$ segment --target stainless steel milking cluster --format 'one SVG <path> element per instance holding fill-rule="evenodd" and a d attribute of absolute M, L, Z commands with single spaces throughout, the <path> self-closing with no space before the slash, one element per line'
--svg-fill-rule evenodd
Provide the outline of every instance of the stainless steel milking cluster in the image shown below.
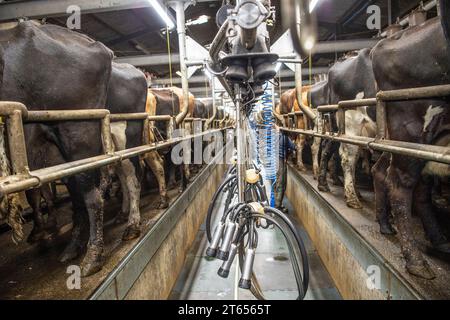
<path fill-rule="evenodd" d="M 280 230 L 286 239 L 290 254 L 299 294 L 298 298 L 303 299 L 307 291 L 309 279 L 309 269 L 306 250 L 298 231 L 290 219 L 282 212 L 268 206 L 266 193 L 259 170 L 254 164 L 252 169 L 246 170 L 245 181 L 244 202 L 233 203 L 233 199 L 238 195 L 238 185 L 235 165 L 229 171 L 224 181 L 214 195 L 207 214 L 206 227 L 207 236 L 210 243 L 205 255 L 224 261 L 218 271 L 218 275 L 224 278 L 228 277 L 232 265 L 238 254 L 241 274 L 238 286 L 243 289 L 250 289 L 258 299 L 264 299 L 262 291 L 256 278 L 253 274 L 253 266 L 258 243 L 258 230 L 268 228 L 272 225 Z M 225 199 L 220 219 L 212 234 L 211 226 L 212 217 L 217 200 L 222 198 L 221 194 Z"/>
<path fill-rule="evenodd" d="M 276 75 L 275 62 L 279 59 L 278 55 L 269 52 L 270 44 L 267 26 L 274 23 L 274 9 L 270 4 L 270 0 L 236 0 L 234 5 L 229 1 L 218 12 L 216 21 L 221 28 L 210 46 L 210 60 L 207 64 L 212 73 L 218 76 L 223 86 L 233 100 L 236 107 L 236 131 L 237 153 L 234 164 L 230 169 L 224 181 L 216 192 L 208 210 L 206 225 L 207 236 L 210 244 L 206 251 L 206 255 L 223 261 L 217 275 L 225 278 L 229 275 L 231 266 L 237 257 L 241 272 L 238 287 L 251 290 L 257 299 L 265 299 L 253 270 L 253 266 L 258 245 L 258 231 L 272 226 L 280 229 L 287 242 L 299 293 L 298 299 L 303 299 L 308 289 L 309 269 L 306 250 L 298 231 L 289 217 L 280 211 L 270 207 L 260 168 L 250 157 L 249 137 L 248 130 L 252 130 L 248 118 L 267 84 Z M 211 227 L 214 209 L 219 199 L 224 199 L 224 204 L 219 211 L 220 218 L 215 229 Z"/>

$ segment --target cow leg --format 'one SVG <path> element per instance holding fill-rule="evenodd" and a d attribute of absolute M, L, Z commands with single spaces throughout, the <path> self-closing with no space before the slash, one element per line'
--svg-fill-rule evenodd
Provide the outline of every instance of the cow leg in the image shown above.
<path fill-rule="evenodd" d="M 406 261 L 406 268 L 408 272 L 416 276 L 426 279 L 431 279 L 435 278 L 434 273 L 425 260 L 414 242 L 413 232 L 411 222 L 411 215 L 413 196 L 413 192 L 420 178 L 421 166 L 419 160 L 413 160 L 400 156 L 393 155 L 390 168 L 389 167 L 386 181 L 389 191 L 390 208 L 395 220 L 396 225 L 398 229 L 399 239 L 403 255 Z"/>
<path fill-rule="evenodd" d="M 343 186 L 343 184 L 339 177 L 338 173 L 338 169 L 340 165 L 339 152 L 338 148 L 333 154 L 332 158 L 331 159 L 328 164 L 328 171 L 329 169 L 331 179 L 334 186 Z"/>
<path fill-rule="evenodd" d="M 425 231 L 428 238 L 436 250 L 445 253 L 450 253 L 450 244 L 446 237 L 443 233 L 438 223 L 437 218 L 432 206 L 432 199 L 431 195 L 432 187 L 432 177 L 428 177 L 421 180 L 416 188 L 414 195 L 414 210 L 420 217 Z"/>
<path fill-rule="evenodd" d="M 144 160 L 146 164 L 152 171 L 156 177 L 158 181 L 160 196 L 160 201 L 157 208 L 162 209 L 167 208 L 169 203 L 168 202 L 167 189 L 166 185 L 165 176 L 164 163 L 162 158 L 158 152 L 154 151 L 147 154 Z"/>
<path fill-rule="evenodd" d="M 298 135 L 296 138 L 297 153 L 296 154 L 296 163 L 297 169 L 304 172 L 306 171 L 303 161 L 303 150 L 305 146 L 306 142 L 306 140 L 305 136 L 301 135 Z"/>
<path fill-rule="evenodd" d="M 333 155 L 339 147 L 339 143 L 332 141 L 327 140 L 323 140 L 322 154 L 320 164 L 320 168 L 318 182 L 318 189 L 323 192 L 328 192 L 330 191 L 327 180 L 327 173 L 328 163 Z"/>
<path fill-rule="evenodd" d="M 33 227 L 27 239 L 27 243 L 34 243 L 44 238 L 45 236 L 45 224 L 41 207 L 41 192 L 40 188 L 36 189 L 33 189 L 26 191 L 26 197 L 28 202 L 32 209 L 33 213 L 32 220 L 33 218 Z"/>
<path fill-rule="evenodd" d="M 387 191 L 385 183 L 387 171 L 390 163 L 390 153 L 383 153 L 371 170 L 372 172 L 374 188 L 375 198 L 375 206 L 377 221 L 380 227 L 380 233 L 386 235 L 393 235 L 396 233 L 390 222 L 390 215 L 389 204 L 387 196 Z"/>
<path fill-rule="evenodd" d="M 344 186 L 346 203 L 348 207 L 356 209 L 361 209 L 362 207 L 355 190 L 355 171 L 356 165 L 358 158 L 359 147 L 357 146 L 342 143 L 340 147 L 339 153 L 341 157 L 341 164 L 343 169 L 344 175 Z"/>
<path fill-rule="evenodd" d="M 84 199 L 78 191 L 77 185 L 76 181 L 74 177 L 70 177 L 68 180 L 66 185 L 71 199 L 73 214 L 72 216 L 73 224 L 72 232 L 70 241 L 59 258 L 59 261 L 64 262 L 75 259 L 79 255 L 86 244 L 89 236 L 88 231 L 88 220 L 86 208 L 84 203 Z"/>
<path fill-rule="evenodd" d="M 42 192 L 42 196 L 44 199 L 47 205 L 48 214 L 47 216 L 47 220 L 45 224 L 45 228 L 48 233 L 48 235 L 51 241 L 52 236 L 56 234 L 58 230 L 57 229 L 57 225 L 56 212 L 54 206 L 54 197 L 56 193 L 53 193 L 52 189 L 50 184 L 45 184 L 47 185 L 42 186 L 41 190 Z"/>
<path fill-rule="evenodd" d="M 121 164 L 120 164 L 116 166 L 116 170 L 115 171 L 119 179 L 120 183 L 120 187 L 122 195 L 122 200 L 121 211 L 117 214 L 115 218 L 115 222 L 116 224 L 120 224 L 124 223 L 129 220 L 128 219 L 130 212 L 130 191 L 127 185 L 127 179 L 125 171 Z"/>
<path fill-rule="evenodd" d="M 126 241 L 134 239 L 140 236 L 140 211 L 139 207 L 141 186 L 137 178 L 138 162 L 135 158 L 136 165 L 130 160 L 126 160 L 122 161 L 119 171 L 123 176 L 126 188 L 123 192 L 127 193 L 129 198 L 129 206 L 127 210 L 129 214 L 128 217 L 128 224 L 126 228 L 122 237 L 123 240 Z"/>
<path fill-rule="evenodd" d="M 103 252 L 104 248 L 103 233 L 103 200 L 99 188 L 95 186 L 93 173 L 85 173 L 76 176 L 77 184 L 80 188 L 89 219 L 89 240 L 87 246 L 87 251 L 81 265 L 81 274 L 84 278 L 97 272 L 102 268 L 103 262 Z"/>
<path fill-rule="evenodd" d="M 319 154 L 321 139 L 316 137 L 315 137 L 313 141 L 313 143 L 311 147 L 312 156 L 313 166 L 313 171 L 314 179 L 316 180 L 318 179 L 319 171 Z"/>

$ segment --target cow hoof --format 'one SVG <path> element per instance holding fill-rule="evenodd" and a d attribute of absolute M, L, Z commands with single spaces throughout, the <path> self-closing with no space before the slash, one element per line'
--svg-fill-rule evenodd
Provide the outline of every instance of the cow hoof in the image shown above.
<path fill-rule="evenodd" d="M 384 235 L 395 235 L 396 233 L 395 229 L 393 228 L 391 224 L 387 223 L 382 223 L 384 224 L 380 224 L 380 233 Z"/>
<path fill-rule="evenodd" d="M 357 209 L 361 209 L 363 208 L 359 200 L 352 199 L 354 200 L 350 200 L 346 201 L 347 206 L 350 208 Z"/>
<path fill-rule="evenodd" d="M 103 265 L 103 260 L 102 255 L 97 253 L 95 254 L 89 254 L 87 253 L 81 264 L 81 276 L 83 277 L 87 277 L 92 275 L 96 273 L 102 269 Z"/>
<path fill-rule="evenodd" d="M 76 259 L 79 255 L 81 251 L 81 248 L 71 244 L 70 243 L 68 247 L 66 247 L 66 248 L 61 255 L 60 255 L 58 260 L 62 263 L 63 263 Z"/>
<path fill-rule="evenodd" d="M 319 184 L 318 186 L 318 190 L 322 192 L 330 192 L 330 189 L 328 185 Z"/>
<path fill-rule="evenodd" d="M 161 197 L 160 201 L 157 207 L 159 209 L 164 209 L 168 208 L 169 204 L 168 199 L 165 197 Z"/>
<path fill-rule="evenodd" d="M 308 170 L 302 165 L 296 165 L 297 170 L 299 170 L 301 172 L 305 172 Z"/>
<path fill-rule="evenodd" d="M 435 278 L 436 277 L 434 273 L 426 261 L 421 261 L 423 262 L 418 262 L 417 264 L 411 263 L 407 263 L 406 268 L 409 273 L 413 275 L 427 280 L 431 280 Z"/>
<path fill-rule="evenodd" d="M 124 241 L 129 241 L 138 238 L 140 235 L 140 230 L 139 226 L 133 225 L 131 225 L 126 228 L 122 237 L 123 242 Z"/>
<path fill-rule="evenodd" d="M 343 185 L 342 181 L 338 178 L 334 178 L 332 181 L 333 185 L 336 186 L 342 187 Z"/>
<path fill-rule="evenodd" d="M 117 224 L 122 224 L 128 221 L 128 214 L 127 214 L 122 211 L 120 211 L 115 218 L 114 223 Z"/>

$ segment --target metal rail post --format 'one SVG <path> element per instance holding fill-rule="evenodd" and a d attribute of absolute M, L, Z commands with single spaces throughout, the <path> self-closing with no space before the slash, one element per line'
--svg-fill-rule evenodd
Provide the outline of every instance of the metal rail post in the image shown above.
<path fill-rule="evenodd" d="M 180 64 L 181 79 L 183 94 L 183 112 L 176 116 L 176 123 L 177 125 L 181 123 L 183 119 L 189 111 L 189 90 L 187 74 L 186 55 L 186 40 L 185 17 L 185 1 L 177 1 L 173 3 L 176 12 L 177 28 L 179 48 Z"/>

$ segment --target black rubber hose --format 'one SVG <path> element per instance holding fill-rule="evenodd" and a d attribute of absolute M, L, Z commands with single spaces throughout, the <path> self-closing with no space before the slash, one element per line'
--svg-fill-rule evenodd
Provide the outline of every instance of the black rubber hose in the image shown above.
<path fill-rule="evenodd" d="M 251 212 L 251 217 L 255 218 L 259 218 L 269 220 L 273 224 L 278 227 L 283 234 L 286 239 L 286 243 L 288 244 L 290 254 L 291 254 L 292 261 L 294 273 L 296 279 L 299 295 L 298 299 L 304 299 L 307 291 L 309 278 L 309 269 L 304 269 L 305 265 L 304 261 L 307 261 L 307 256 L 302 256 L 303 278 L 299 268 L 301 263 L 297 259 L 294 252 L 294 247 L 289 236 L 287 232 L 275 218 L 255 212 Z M 293 230 L 287 225 L 297 242 L 299 249 L 301 246 L 301 239 L 297 233 L 295 229 Z M 308 263 L 306 263 L 306 267 L 309 268 Z"/>
<path fill-rule="evenodd" d="M 215 204 L 219 195 L 222 191 L 224 187 L 228 185 L 232 180 L 236 178 L 236 175 L 232 175 L 227 178 L 224 181 L 216 191 L 214 195 L 208 208 L 208 210 L 206 218 L 206 231 L 207 237 L 210 242 L 212 238 L 210 225 L 211 223 L 212 213 L 215 206 Z"/>
<path fill-rule="evenodd" d="M 307 252 L 304 244 L 296 228 L 292 222 L 285 214 L 278 210 L 270 207 L 264 207 L 265 212 L 269 212 L 277 216 L 290 228 L 296 239 L 299 246 L 300 252 L 302 257 L 303 271 L 304 271 L 303 275 L 304 281 L 303 280 L 304 286 L 304 292 L 306 293 L 308 289 L 309 281 L 309 265 L 307 257 Z"/>

